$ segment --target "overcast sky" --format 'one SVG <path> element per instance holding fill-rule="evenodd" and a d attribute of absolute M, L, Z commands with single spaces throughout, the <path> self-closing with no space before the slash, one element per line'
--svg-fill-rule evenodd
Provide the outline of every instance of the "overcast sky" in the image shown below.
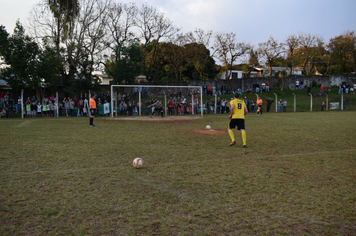
<path fill-rule="evenodd" d="M 356 0 L 138 0 L 132 1 L 126 0 L 122 0 L 123 3 L 133 2 L 140 6 L 143 2 L 155 7 L 166 14 L 171 21 L 184 32 L 192 31 L 196 28 L 200 28 L 206 31 L 211 29 L 214 32 L 232 32 L 236 33 L 238 42 L 250 43 L 256 47 L 259 43 L 267 41 L 270 35 L 274 37 L 279 42 L 283 42 L 289 35 L 301 33 L 308 33 L 323 37 L 326 42 L 331 38 L 335 37 L 349 30 L 356 31 Z M 9 33 L 12 33 L 17 19 L 25 26 L 31 9 L 40 0 L 0 0 L 0 24 L 4 25 Z M 118 0 L 112 0 L 118 2 Z"/>

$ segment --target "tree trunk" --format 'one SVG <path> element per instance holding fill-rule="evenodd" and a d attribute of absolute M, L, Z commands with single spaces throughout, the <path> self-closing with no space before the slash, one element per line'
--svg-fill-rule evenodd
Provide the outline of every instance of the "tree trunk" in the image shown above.
<path fill-rule="evenodd" d="M 284 78 L 282 77 L 279 78 L 279 83 L 280 91 L 283 92 L 284 86 Z"/>

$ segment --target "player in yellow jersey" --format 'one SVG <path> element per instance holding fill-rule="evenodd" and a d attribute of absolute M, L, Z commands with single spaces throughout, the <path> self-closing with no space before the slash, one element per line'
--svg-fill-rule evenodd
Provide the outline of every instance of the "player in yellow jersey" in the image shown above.
<path fill-rule="evenodd" d="M 229 119 L 228 132 L 230 136 L 232 141 L 229 145 L 231 146 L 236 144 L 236 143 L 233 131 L 236 128 L 241 131 L 243 143 L 243 148 L 247 148 L 246 142 L 245 121 L 245 115 L 246 115 L 248 111 L 245 103 L 244 100 L 239 98 L 239 94 L 235 93 L 234 95 L 234 99 L 230 101 L 230 114 Z"/>

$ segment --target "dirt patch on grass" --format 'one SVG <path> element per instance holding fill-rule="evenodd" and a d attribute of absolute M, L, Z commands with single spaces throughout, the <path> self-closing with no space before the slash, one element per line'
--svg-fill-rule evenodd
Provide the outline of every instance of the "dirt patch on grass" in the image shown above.
<path fill-rule="evenodd" d="M 221 130 L 217 130 L 209 129 L 211 130 L 203 129 L 198 129 L 194 130 L 194 132 L 204 134 L 223 134 L 226 132 Z"/>
<path fill-rule="evenodd" d="M 163 117 L 159 116 L 155 116 L 151 118 L 151 116 L 134 116 L 130 117 L 122 117 L 106 118 L 104 119 L 111 120 L 126 120 L 149 121 L 182 121 L 199 119 L 203 118 L 200 116 L 167 116 Z"/>

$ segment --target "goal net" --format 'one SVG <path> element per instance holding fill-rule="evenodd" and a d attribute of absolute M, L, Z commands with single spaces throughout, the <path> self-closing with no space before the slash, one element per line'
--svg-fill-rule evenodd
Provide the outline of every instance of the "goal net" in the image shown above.
<path fill-rule="evenodd" d="M 202 86 L 177 86 L 155 85 L 111 85 L 111 99 L 112 103 L 111 110 L 111 117 L 123 115 L 136 115 L 143 116 L 152 114 L 152 110 L 150 106 L 158 100 L 163 104 L 163 111 L 165 115 L 189 115 L 199 114 L 203 117 L 204 104 L 203 106 Z"/>

